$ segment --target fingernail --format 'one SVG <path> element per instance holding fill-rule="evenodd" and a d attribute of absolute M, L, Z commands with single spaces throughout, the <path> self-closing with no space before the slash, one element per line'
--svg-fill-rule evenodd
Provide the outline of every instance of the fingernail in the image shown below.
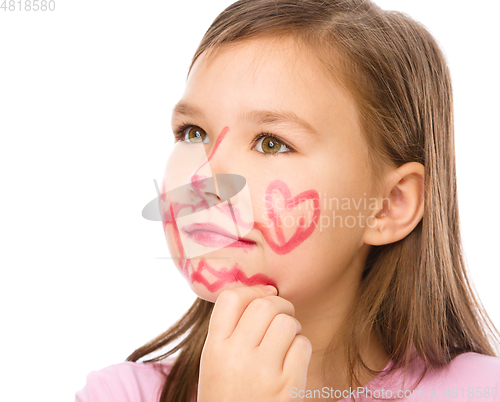
<path fill-rule="evenodd" d="M 268 285 L 264 286 L 264 288 L 265 289 L 273 293 L 279 294 L 277 293 L 279 293 L 277 288 L 271 285 Z"/>

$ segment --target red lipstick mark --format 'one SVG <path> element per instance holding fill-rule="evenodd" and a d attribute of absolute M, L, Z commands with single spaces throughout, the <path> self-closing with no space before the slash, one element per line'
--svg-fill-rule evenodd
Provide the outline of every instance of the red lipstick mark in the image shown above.
<path fill-rule="evenodd" d="M 264 285 L 270 285 L 277 287 L 276 283 L 272 279 L 261 273 L 248 277 L 246 275 L 239 267 L 239 266 L 236 262 L 231 269 L 223 268 L 215 269 L 209 265 L 205 259 L 201 259 L 196 269 L 189 278 L 192 283 L 197 282 L 205 286 L 210 292 L 214 292 L 218 290 L 226 284 L 230 283 L 239 282 L 248 286 L 252 286 L 261 284 Z M 202 274 L 204 270 L 206 270 L 217 278 L 216 282 L 210 283 L 207 280 Z M 192 264 L 189 259 L 187 263 Z"/>
<path fill-rule="evenodd" d="M 190 176 L 191 187 L 196 194 L 201 200 L 195 204 L 187 203 L 171 202 L 169 197 L 169 208 L 165 208 L 167 193 L 165 189 L 165 182 L 164 184 L 162 193 L 159 197 L 160 210 L 164 211 L 163 216 L 163 226 L 166 227 L 166 221 L 173 221 L 175 216 L 176 218 L 180 211 L 185 208 L 190 208 L 192 213 L 200 209 L 208 209 L 210 206 L 207 201 L 205 196 L 199 191 L 204 188 L 205 188 L 206 184 L 204 180 L 207 176 L 198 175 L 197 173 L 213 156 L 219 145 L 229 130 L 229 127 L 225 127 L 222 131 L 210 155 L 206 161 L 198 167 L 194 173 Z M 239 211 L 234 211 L 235 215 L 239 216 Z"/>
<path fill-rule="evenodd" d="M 203 285 L 211 292 L 215 292 L 226 284 L 238 282 L 248 286 L 261 285 L 271 285 L 277 288 L 276 282 L 264 274 L 259 273 L 249 277 L 241 270 L 240 266 L 236 263 L 229 269 L 226 267 L 216 269 L 209 264 L 206 260 L 202 258 L 194 270 L 191 259 L 187 258 L 185 254 L 176 221 L 177 216 L 182 209 L 190 207 L 193 212 L 203 205 L 207 208 L 208 204 L 204 196 L 199 192 L 205 185 L 202 180 L 203 176 L 197 175 L 198 170 L 211 160 L 228 131 L 230 127 L 225 127 L 222 131 L 210 155 L 205 162 L 197 168 L 195 172 L 190 178 L 193 190 L 202 200 L 196 204 L 183 204 L 176 202 L 172 202 L 167 192 L 163 188 L 163 192 L 159 198 L 160 202 L 160 207 L 164 214 L 163 226 L 165 233 L 168 224 L 173 224 L 173 235 L 179 253 L 178 264 L 183 275 L 192 283 L 197 282 Z M 220 207 L 223 212 L 230 215 L 235 223 L 240 219 L 241 220 L 239 211 L 231 204 L 224 208 Z M 210 283 L 203 275 L 204 270 L 216 278 L 215 282 Z M 163 208 L 168 197 L 169 208 Z M 235 243 L 234 247 L 242 246 Z"/>
<path fill-rule="evenodd" d="M 193 190 L 198 197 L 202 199 L 206 204 L 207 209 L 208 205 L 205 198 L 201 192 L 201 190 L 205 187 L 205 183 L 201 180 L 206 178 L 206 176 L 198 175 L 197 172 L 211 160 L 218 148 L 220 144 L 229 131 L 229 127 L 226 126 L 220 133 L 212 151 L 208 157 L 207 160 L 202 163 L 195 171 L 191 176 L 190 179 Z"/>
<path fill-rule="evenodd" d="M 170 204 L 170 213 L 173 219 L 169 221 L 163 221 L 163 227 L 165 232 L 168 224 L 173 224 L 173 233 L 176 245 L 179 253 L 178 264 L 183 275 L 187 278 L 190 283 L 198 282 L 207 288 L 211 292 L 215 292 L 226 284 L 238 282 L 248 286 L 261 285 L 272 285 L 277 288 L 276 282 L 266 275 L 259 273 L 249 277 L 241 270 L 239 265 L 236 263 L 229 269 L 226 267 L 216 269 L 209 264 L 206 260 L 202 258 L 194 270 L 191 259 L 186 258 L 180 237 L 178 228 L 176 222 L 176 211 L 179 207 L 179 205 Z M 216 278 L 215 282 L 210 283 L 202 274 L 205 270 Z"/>
<path fill-rule="evenodd" d="M 215 153 L 219 146 L 222 141 L 226 135 L 229 131 L 229 127 L 225 127 L 220 133 L 213 150 L 205 163 L 206 163 L 211 160 L 211 159 Z"/>
<path fill-rule="evenodd" d="M 165 201 L 165 198 L 168 197 L 169 207 L 170 219 L 166 219 L 168 214 L 165 211 L 165 217 L 162 223 L 165 234 L 166 232 L 166 228 L 169 223 L 173 225 L 173 233 L 174 239 L 178 249 L 179 255 L 179 267 L 183 259 L 185 259 L 185 254 L 184 250 L 175 218 L 177 215 L 175 209 L 174 211 L 174 206 L 171 202 L 170 198 L 166 192 L 161 195 L 161 200 Z M 183 271 L 185 275 L 186 273 Z"/>
<path fill-rule="evenodd" d="M 160 207 L 164 212 L 164 216 L 165 220 L 162 222 L 165 228 L 167 221 L 174 221 L 182 209 L 187 208 L 191 208 L 191 212 L 194 212 L 201 208 L 207 209 L 210 207 L 203 194 L 198 191 L 206 186 L 204 179 L 207 178 L 196 173 L 207 163 L 211 160 L 225 136 L 229 131 L 229 127 L 225 127 L 221 132 L 211 153 L 206 161 L 197 168 L 190 178 L 192 190 L 197 194 L 200 199 L 198 203 L 194 204 L 188 203 L 171 202 L 169 197 L 169 206 L 168 213 L 166 208 L 162 207 L 166 204 L 166 199 L 165 182 L 163 187 L 163 191 L 159 199 L 160 201 Z"/>
<path fill-rule="evenodd" d="M 290 190 L 286 183 L 280 180 L 276 180 L 270 183 L 266 191 L 266 200 L 267 216 L 274 226 L 274 231 L 266 225 L 255 221 L 255 227 L 260 230 L 269 246 L 278 254 L 282 255 L 290 252 L 306 240 L 312 233 L 316 227 L 320 214 L 320 204 L 319 195 L 316 190 L 307 190 L 292 198 Z M 284 200 L 284 205 L 287 210 L 293 210 L 299 203 L 309 200 L 313 200 L 314 213 L 310 223 L 306 228 L 304 224 L 306 217 L 300 216 L 296 231 L 288 241 L 285 238 L 283 231 L 280 214 L 275 211 L 272 202 L 272 193 L 275 189 L 280 192 Z M 273 238 L 273 233 L 277 240 L 276 242 Z"/>
<path fill-rule="evenodd" d="M 275 228 L 270 228 L 258 222 L 252 223 L 243 222 L 238 210 L 231 205 L 215 207 L 227 215 L 231 216 L 234 222 L 244 226 L 254 226 L 260 230 L 269 246 L 279 255 L 288 254 L 306 240 L 312 233 L 316 227 L 320 214 L 320 204 L 319 195 L 316 190 L 307 190 L 292 198 L 290 190 L 286 183 L 280 180 L 272 181 L 266 190 L 266 201 L 267 217 L 272 223 Z M 169 202 L 169 209 L 171 220 L 163 222 L 164 231 L 169 223 L 173 224 L 174 237 L 179 253 L 178 265 L 186 278 L 192 283 L 197 282 L 203 285 L 211 292 L 215 292 L 227 283 L 239 282 L 250 287 L 259 284 L 277 286 L 274 280 L 263 274 L 256 274 L 250 277 L 245 274 L 236 262 L 230 269 L 226 267 L 217 269 L 211 266 L 203 257 L 194 270 L 191 259 L 186 258 L 176 222 L 179 211 L 189 206 L 194 212 L 203 203 L 207 209 L 208 204 L 202 194 L 197 193 L 201 200 L 197 205 L 174 203 Z M 308 226 L 304 225 L 305 219 L 304 215 L 299 217 L 297 228 L 291 238 L 287 241 L 283 232 L 280 214 L 276 212 L 272 203 L 272 194 L 276 189 L 284 199 L 285 208 L 290 211 L 302 202 L 313 200 L 314 214 Z M 198 181 L 205 177 L 196 174 L 214 155 L 230 128 L 224 127 L 210 155 L 204 163 L 198 167 L 190 179 L 195 192 L 203 188 L 206 184 Z M 203 275 L 204 270 L 217 279 L 211 283 Z M 168 216 L 166 210 L 164 216 Z M 272 237 L 276 237 L 276 242 Z"/>
<path fill-rule="evenodd" d="M 186 258 L 175 219 L 174 207 L 171 205 L 170 209 L 173 219 L 167 222 L 163 222 L 164 232 L 168 224 L 172 224 L 174 237 L 179 253 L 178 265 L 181 271 L 190 283 L 198 282 L 207 288 L 211 292 L 215 292 L 226 284 L 238 282 L 248 286 L 261 285 L 272 285 L 277 288 L 276 282 L 267 276 L 261 273 L 253 275 L 249 277 L 242 271 L 236 262 L 230 269 L 224 267 L 217 269 L 211 266 L 206 260 L 202 258 L 194 270 L 191 259 Z M 202 275 L 205 270 L 211 274 L 217 279 L 211 283 Z"/>

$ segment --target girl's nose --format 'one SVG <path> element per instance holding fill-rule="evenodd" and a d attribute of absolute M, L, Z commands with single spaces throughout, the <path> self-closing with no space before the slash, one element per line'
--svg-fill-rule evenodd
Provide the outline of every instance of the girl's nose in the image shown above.
<path fill-rule="evenodd" d="M 215 172 L 213 170 L 209 158 L 205 158 L 205 160 L 198 166 L 194 170 L 189 177 L 188 185 L 191 190 L 203 204 L 207 208 L 209 208 L 220 203 L 221 201 L 218 191 L 216 178 L 214 176 Z"/>
<path fill-rule="evenodd" d="M 207 153 L 206 160 L 197 167 L 191 174 L 189 180 L 191 190 L 201 199 L 206 201 L 206 206 L 209 207 L 221 202 L 228 201 L 239 193 L 244 187 L 246 183 L 246 179 L 238 173 L 242 173 L 235 167 L 234 152 L 234 147 L 231 143 L 231 134 L 228 127 L 222 130 L 212 146 Z"/>
<path fill-rule="evenodd" d="M 215 178 L 211 175 L 201 175 L 198 171 L 193 173 L 190 177 L 189 182 L 189 187 L 194 194 L 202 201 L 206 208 L 209 208 L 222 202 L 219 196 L 216 182 Z"/>

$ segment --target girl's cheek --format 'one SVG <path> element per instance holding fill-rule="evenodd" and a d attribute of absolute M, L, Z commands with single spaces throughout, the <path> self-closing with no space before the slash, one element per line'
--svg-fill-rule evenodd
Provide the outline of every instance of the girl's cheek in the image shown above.
<path fill-rule="evenodd" d="M 255 226 L 262 234 L 267 244 L 276 254 L 285 255 L 295 250 L 308 240 L 311 235 L 316 229 L 321 211 L 319 194 L 317 190 L 309 185 L 301 185 L 294 182 L 276 179 L 269 182 L 266 187 L 261 205 L 261 212 L 259 212 L 259 219 L 255 221 Z"/>

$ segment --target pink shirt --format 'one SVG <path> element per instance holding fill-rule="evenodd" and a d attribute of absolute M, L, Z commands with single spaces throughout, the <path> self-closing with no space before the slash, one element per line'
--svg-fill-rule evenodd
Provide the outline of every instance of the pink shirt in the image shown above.
<path fill-rule="evenodd" d="M 442 401 L 453 402 L 464 401 L 475 402 L 500 401 L 500 358 L 473 353 L 465 353 L 452 360 L 450 364 L 439 370 L 432 372 L 428 372 L 422 381 L 415 389 L 414 393 L 410 395 L 409 392 L 418 378 L 418 365 L 410 368 L 407 374 L 407 381 L 402 385 L 402 372 L 399 371 L 388 377 L 384 377 L 384 371 L 377 376 L 358 393 L 356 389 L 348 390 L 343 390 L 342 401 L 350 402 L 352 396 L 365 400 L 389 399 L 393 398 L 397 401 L 410 401 L 429 402 Z M 76 402 L 157 402 L 162 388 L 162 375 L 156 371 L 152 363 L 143 363 L 125 362 L 109 366 L 100 370 L 90 372 L 87 377 L 87 383 L 84 388 L 76 393 Z M 318 390 L 310 390 L 310 393 L 301 395 L 295 390 L 290 390 L 290 398 L 305 401 L 314 397 L 320 399 L 332 397 L 340 397 L 338 390 L 336 395 L 334 390 L 326 387 Z M 161 364 L 168 370 L 173 361 L 173 357 Z M 367 387 L 372 390 L 372 396 L 365 399 Z M 391 361 L 384 370 L 388 369 L 392 365 Z"/>

